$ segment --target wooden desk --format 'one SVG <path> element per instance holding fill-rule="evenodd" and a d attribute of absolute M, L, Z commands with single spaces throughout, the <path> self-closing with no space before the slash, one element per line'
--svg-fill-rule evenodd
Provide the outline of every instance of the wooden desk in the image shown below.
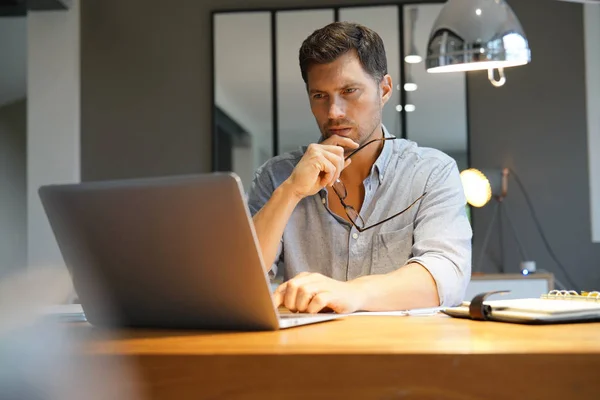
<path fill-rule="evenodd" d="M 354 316 L 339 320 L 274 332 L 243 333 L 227 332 L 121 331 L 118 338 L 102 339 L 102 333 L 86 324 L 74 324 L 73 330 L 80 339 L 77 353 L 94 360 L 105 357 L 120 357 L 131 362 L 139 376 L 139 382 L 149 399 L 451 399 L 551 399 L 566 396 L 583 399 L 600 398 L 600 323 L 535 326 L 461 320 L 441 315 L 410 317 Z"/>

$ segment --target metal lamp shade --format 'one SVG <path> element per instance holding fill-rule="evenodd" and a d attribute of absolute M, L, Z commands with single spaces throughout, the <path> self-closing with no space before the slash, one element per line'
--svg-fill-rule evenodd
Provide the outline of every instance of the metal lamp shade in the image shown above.
<path fill-rule="evenodd" d="M 531 59 L 529 44 L 519 21 L 510 7 L 504 0 L 449 0 L 442 9 L 434 25 L 428 42 L 426 62 L 427 71 L 431 73 L 503 68 L 527 64 Z"/>

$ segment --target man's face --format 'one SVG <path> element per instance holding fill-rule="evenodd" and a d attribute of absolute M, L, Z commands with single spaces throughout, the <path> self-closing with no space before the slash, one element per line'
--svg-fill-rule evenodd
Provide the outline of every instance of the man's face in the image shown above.
<path fill-rule="evenodd" d="M 308 91 L 311 109 L 315 117 L 324 139 L 336 134 L 340 136 L 347 137 L 361 144 L 371 137 L 380 125 L 383 107 L 391 95 L 392 89 L 391 78 L 387 74 L 379 84 L 363 69 L 355 50 L 351 50 L 328 64 L 313 64 L 308 69 Z"/>

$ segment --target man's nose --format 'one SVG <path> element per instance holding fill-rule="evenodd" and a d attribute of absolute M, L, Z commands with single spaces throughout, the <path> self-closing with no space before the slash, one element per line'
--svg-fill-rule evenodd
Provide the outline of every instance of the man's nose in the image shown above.
<path fill-rule="evenodd" d="M 328 118 L 331 120 L 341 119 L 345 117 L 345 108 L 342 102 L 333 100 L 335 101 L 332 101 L 329 107 Z"/>

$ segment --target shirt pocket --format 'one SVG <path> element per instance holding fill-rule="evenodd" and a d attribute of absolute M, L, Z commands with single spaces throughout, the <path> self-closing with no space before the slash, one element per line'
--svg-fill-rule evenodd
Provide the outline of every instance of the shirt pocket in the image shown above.
<path fill-rule="evenodd" d="M 413 225 L 412 223 L 399 230 L 381 233 L 375 235 L 373 244 L 371 274 L 385 274 L 396 270 L 405 264 L 411 256 L 413 241 Z"/>

